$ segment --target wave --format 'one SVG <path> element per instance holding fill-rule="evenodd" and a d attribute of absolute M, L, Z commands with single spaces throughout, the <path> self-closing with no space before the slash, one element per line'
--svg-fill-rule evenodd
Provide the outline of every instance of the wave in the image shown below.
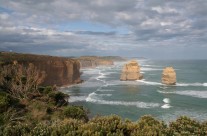
<path fill-rule="evenodd" d="M 124 101 L 113 101 L 103 100 L 99 98 L 98 99 L 96 95 L 93 91 L 93 93 L 89 94 L 87 98 L 86 99 L 87 102 L 96 103 L 96 104 L 111 105 L 115 105 L 130 106 L 135 106 L 139 108 L 151 108 L 158 107 L 161 105 L 157 103 L 149 103 L 137 101 L 132 102 Z"/>
<path fill-rule="evenodd" d="M 207 83 L 176 83 L 176 85 L 167 85 L 157 82 L 148 81 L 144 80 L 135 80 L 141 83 L 147 84 L 150 85 L 163 85 L 163 86 L 159 88 L 165 89 L 169 87 L 167 86 L 178 86 L 179 88 L 179 86 L 183 87 L 188 86 L 207 86 Z"/>
<path fill-rule="evenodd" d="M 172 107 L 170 104 L 165 104 L 161 106 L 161 108 L 168 109 Z"/>
<path fill-rule="evenodd" d="M 90 68 L 92 69 L 81 69 L 81 72 L 85 73 L 83 74 L 92 75 L 100 73 L 99 72 L 99 70 L 94 68 L 95 69 Z"/>
<path fill-rule="evenodd" d="M 163 85 L 163 84 L 158 82 L 154 82 L 142 80 L 135 80 L 141 83 L 147 84 L 150 85 Z"/>
<path fill-rule="evenodd" d="M 97 91 L 102 92 L 110 92 L 115 90 L 107 89 L 99 89 L 101 88 L 97 89 Z"/>
<path fill-rule="evenodd" d="M 176 86 L 207 86 L 207 83 L 176 83 Z"/>
<path fill-rule="evenodd" d="M 162 91 L 158 90 L 159 93 L 170 94 L 175 94 L 188 96 L 200 98 L 207 98 L 207 91 L 196 91 L 192 90 L 178 91 L 172 92 Z"/>
<path fill-rule="evenodd" d="M 85 101 L 87 97 L 88 96 L 70 96 L 69 101 L 69 102 L 73 103 L 72 102 Z"/>
<path fill-rule="evenodd" d="M 175 94 L 175 92 L 164 91 L 158 90 L 156 91 L 163 94 Z"/>
<path fill-rule="evenodd" d="M 138 85 L 136 81 L 124 81 L 116 80 L 112 80 L 108 82 L 108 84 L 107 82 L 105 86 L 109 86 L 122 85 Z"/>
<path fill-rule="evenodd" d="M 97 94 L 100 96 L 112 96 L 112 94 Z"/>
<path fill-rule="evenodd" d="M 141 71 L 162 71 L 164 69 L 151 68 L 144 67 L 144 69 L 142 66 Z"/>
<path fill-rule="evenodd" d="M 163 89 L 167 89 L 169 87 L 165 86 L 160 86 L 159 88 Z"/>
<path fill-rule="evenodd" d="M 202 98 L 207 98 L 207 91 L 179 91 L 175 94 L 184 95 L 195 97 Z"/>
<path fill-rule="evenodd" d="M 170 103 L 170 99 L 168 98 L 164 98 L 163 101 L 164 103 L 169 104 Z"/>

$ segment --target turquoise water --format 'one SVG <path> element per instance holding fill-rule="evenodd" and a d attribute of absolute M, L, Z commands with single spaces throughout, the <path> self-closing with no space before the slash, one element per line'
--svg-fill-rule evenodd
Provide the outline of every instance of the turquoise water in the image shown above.
<path fill-rule="evenodd" d="M 179 116 L 184 115 L 200 120 L 207 119 L 207 60 L 186 60 L 172 61 L 174 60 L 166 61 L 144 60 L 138 60 L 141 67 L 141 72 L 144 76 L 144 79 L 139 81 L 119 81 L 122 67 L 127 62 L 116 62 L 114 66 L 106 67 L 99 67 L 92 69 L 82 69 L 82 77 L 85 81 L 84 83 L 70 87 L 62 88 L 62 91 L 70 95 L 69 102 L 75 105 L 82 105 L 90 111 L 90 116 L 116 114 L 129 119 L 136 121 L 141 116 L 148 114 L 168 122 L 175 119 Z M 168 66 L 173 66 L 177 74 L 177 84 L 174 86 L 168 86 L 161 84 L 162 69 Z"/>

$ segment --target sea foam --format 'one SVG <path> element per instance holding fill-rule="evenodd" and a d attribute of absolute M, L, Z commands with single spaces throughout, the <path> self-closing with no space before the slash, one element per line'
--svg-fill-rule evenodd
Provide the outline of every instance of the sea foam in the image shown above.
<path fill-rule="evenodd" d="M 170 91 L 162 91 L 158 90 L 159 93 L 170 94 L 175 94 L 188 96 L 200 98 L 207 98 L 207 91 L 196 91 L 192 90 L 178 91 L 168 92 Z"/>
<path fill-rule="evenodd" d="M 158 103 L 151 103 L 136 101 L 131 102 L 127 101 L 110 101 L 101 99 L 97 97 L 96 93 L 92 92 L 94 93 L 89 94 L 89 95 L 86 99 L 87 103 L 88 102 L 99 104 L 110 105 L 115 105 L 130 106 L 135 106 L 139 108 L 151 108 L 158 107 L 161 105 Z"/>
<path fill-rule="evenodd" d="M 143 83 L 149 85 L 163 85 L 163 84 L 158 82 L 154 82 L 142 80 L 135 80 L 138 82 Z"/>

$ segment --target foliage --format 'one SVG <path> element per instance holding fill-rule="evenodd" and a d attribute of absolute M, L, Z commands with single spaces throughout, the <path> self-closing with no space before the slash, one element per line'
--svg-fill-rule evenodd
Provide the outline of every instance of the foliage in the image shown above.
<path fill-rule="evenodd" d="M 8 94 L 4 93 L 5 92 L 0 92 L 0 112 L 4 112 L 9 108 L 11 101 L 11 99 Z"/>
<path fill-rule="evenodd" d="M 2 68 L 0 71 L 0 89 L 7 92 L 12 95 L 12 96 L 17 98 L 20 99 L 28 98 L 28 95 L 36 93 L 39 93 L 37 87 L 38 89 L 38 85 L 42 82 L 45 77 L 45 73 L 44 72 L 40 72 L 35 68 L 33 64 L 30 63 L 28 67 L 27 68 L 21 65 L 16 62 L 13 63 L 15 64 L 10 64 L 2 67 Z"/>
<path fill-rule="evenodd" d="M 131 134 L 133 135 L 137 135 L 138 136 L 138 135 L 142 136 L 143 135 L 147 136 L 160 135 L 166 135 L 166 130 L 167 126 L 162 122 L 157 120 L 151 116 L 145 116 L 141 117 L 139 121 L 137 123 L 133 129 Z"/>
<path fill-rule="evenodd" d="M 110 115 L 112 116 L 108 116 L 96 117 L 92 119 L 86 124 L 83 125 L 81 129 L 82 134 L 85 135 L 89 135 L 87 136 L 94 135 L 107 135 L 122 136 L 126 134 L 127 130 L 126 131 L 126 126 L 119 116 L 115 115 Z"/>
<path fill-rule="evenodd" d="M 183 135 L 205 135 L 207 134 L 204 130 L 201 124 L 198 122 L 185 116 L 183 116 L 179 117 L 176 121 L 170 123 L 169 128 L 170 126 L 170 133 L 178 135 L 178 134 Z"/>
<path fill-rule="evenodd" d="M 63 113 L 64 117 L 69 118 L 79 119 L 87 121 L 88 120 L 87 113 L 83 108 L 84 107 L 78 106 L 68 106 L 64 108 Z"/>
<path fill-rule="evenodd" d="M 199 122 L 184 116 L 180 117 L 176 120 L 167 125 L 162 121 L 160 121 L 151 116 L 142 116 L 136 123 L 129 120 L 122 120 L 122 118 L 116 115 L 102 116 L 95 117 L 89 120 L 87 115 L 87 111 L 81 106 L 68 105 L 67 100 L 69 96 L 61 92 L 57 91 L 57 88 L 53 86 L 43 87 L 38 87 L 45 74 L 41 74 L 31 63 L 26 70 L 26 68 L 16 63 L 12 65 L 4 66 L 0 70 L 0 136 L 155 136 L 166 135 L 170 136 L 179 135 L 198 135 L 203 136 L 207 135 L 207 122 Z"/>
<path fill-rule="evenodd" d="M 55 105 L 60 106 L 66 105 L 67 103 L 67 101 L 65 100 L 67 100 L 69 96 L 68 95 L 58 91 L 52 91 L 48 93 L 49 98 L 53 101 L 54 101 Z"/>

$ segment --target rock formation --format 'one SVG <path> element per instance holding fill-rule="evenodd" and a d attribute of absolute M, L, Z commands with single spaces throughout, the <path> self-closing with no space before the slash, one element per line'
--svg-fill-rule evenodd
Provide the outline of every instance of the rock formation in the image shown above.
<path fill-rule="evenodd" d="M 45 79 L 42 84 L 43 85 L 55 85 L 60 86 L 74 84 L 79 83 L 83 80 L 80 79 L 80 65 L 79 61 L 62 57 L 56 57 L 41 55 L 24 54 L 10 53 L 0 53 L 0 58 L 2 58 L 4 65 L 11 63 L 12 63 L 15 61 L 16 61 L 26 67 L 31 63 L 40 71 L 44 71 L 46 75 Z"/>
<path fill-rule="evenodd" d="M 176 83 L 176 75 L 175 70 L 171 67 L 167 67 L 163 70 L 162 77 L 162 83 L 168 85 L 175 85 Z"/>
<path fill-rule="evenodd" d="M 140 72 L 140 67 L 137 62 L 138 61 L 131 60 L 133 61 L 131 61 L 127 64 L 125 64 L 122 70 L 122 74 L 121 75 L 120 80 L 125 81 L 129 81 L 127 80 L 131 81 L 135 80 L 139 80 L 143 78 L 143 76 Z"/>

